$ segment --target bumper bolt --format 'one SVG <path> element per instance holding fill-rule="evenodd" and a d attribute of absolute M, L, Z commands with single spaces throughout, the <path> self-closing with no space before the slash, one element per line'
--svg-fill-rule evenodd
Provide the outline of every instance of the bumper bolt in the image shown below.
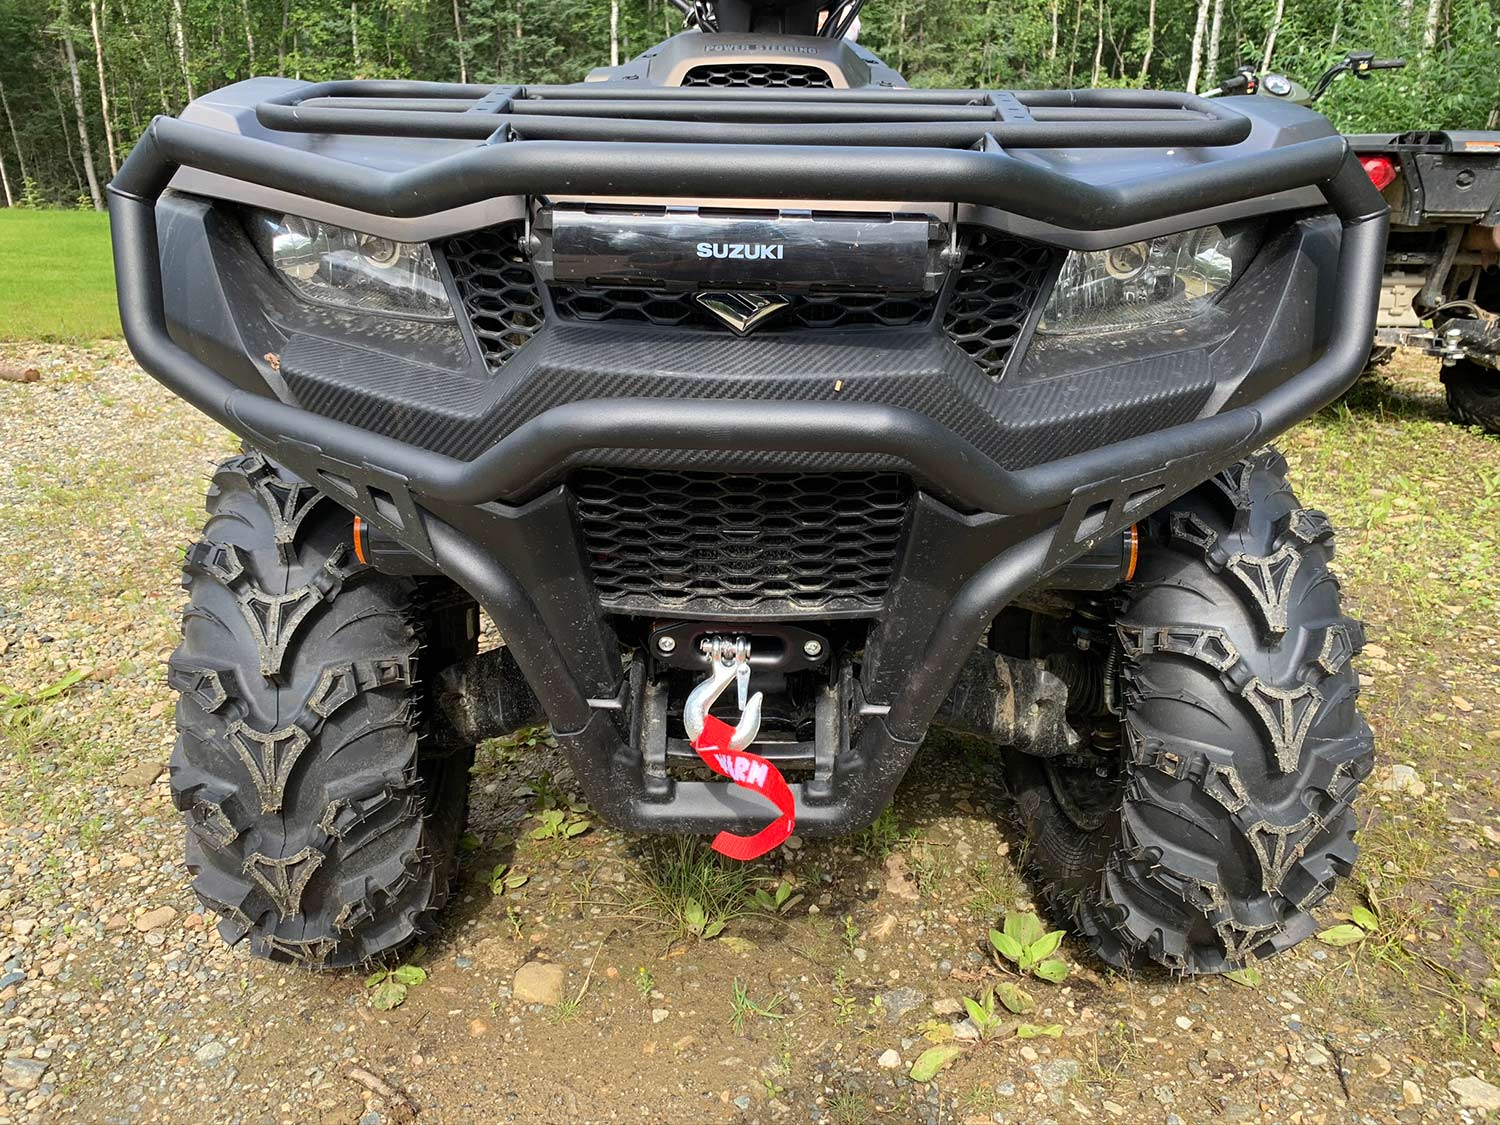
<path fill-rule="evenodd" d="M 663 636 L 657 639 L 657 647 L 659 651 L 665 654 L 670 654 L 676 649 L 676 639 L 670 636 Z"/>
<path fill-rule="evenodd" d="M 823 653 L 823 644 L 819 641 L 815 639 L 808 639 L 803 644 L 803 650 L 806 656 L 816 659 Z"/>

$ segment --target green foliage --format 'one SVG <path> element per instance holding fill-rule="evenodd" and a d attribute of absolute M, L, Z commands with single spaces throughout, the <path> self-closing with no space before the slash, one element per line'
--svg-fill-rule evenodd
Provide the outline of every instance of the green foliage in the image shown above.
<path fill-rule="evenodd" d="M 704 940 L 712 939 L 722 932 L 727 922 L 723 918 L 711 919 L 701 902 L 691 899 L 686 902 L 683 912 L 683 922 L 689 934 Z"/>
<path fill-rule="evenodd" d="M 640 863 L 633 870 L 627 900 L 615 903 L 624 918 L 667 931 L 673 938 L 694 937 L 707 940 L 721 934 L 728 923 L 752 910 L 753 870 L 745 865 L 726 861 L 702 842 L 689 836 L 651 843 Z"/>
<path fill-rule="evenodd" d="M 746 987 L 737 977 L 732 983 L 731 1016 L 729 1022 L 737 1034 L 744 1034 L 746 1020 L 752 1016 L 775 1021 L 783 1020 L 786 1016 L 777 1010 L 784 1001 L 784 997 L 779 994 L 763 1002 L 756 1002 L 749 997 Z"/>
<path fill-rule="evenodd" d="M 871 824 L 857 839 L 856 847 L 864 855 L 882 859 L 902 844 L 914 840 L 918 833 L 914 830 L 909 832 L 903 831 L 894 806 L 887 806 Z"/>
<path fill-rule="evenodd" d="M 962 999 L 970 1021 L 978 1032 L 980 1041 L 984 1042 L 998 1036 L 1006 1021 L 1004 1006 L 998 1002 L 995 990 L 987 989 L 977 1000 L 966 997 Z"/>
<path fill-rule="evenodd" d="M 757 888 L 754 893 L 754 900 L 757 906 L 768 913 L 775 914 L 782 914 L 794 904 L 792 884 L 785 880 L 781 880 L 772 892 L 761 888 Z"/>
<path fill-rule="evenodd" d="M 1338 948 L 1357 945 L 1379 930 L 1379 920 L 1373 912 L 1364 906 L 1355 906 L 1350 913 L 1351 921 L 1322 930 L 1316 935 L 1318 940 L 1324 944 Z"/>
<path fill-rule="evenodd" d="M 657 985 L 654 976 L 646 966 L 639 966 L 636 971 L 635 982 L 636 989 L 642 999 L 648 998 Z"/>
<path fill-rule="evenodd" d="M 529 876 L 517 872 L 508 864 L 502 862 L 497 864 L 490 873 L 487 882 L 492 894 L 498 897 L 523 886 L 529 881 Z"/>
<path fill-rule="evenodd" d="M 1059 949 L 1063 934 L 1062 930 L 1048 931 L 1037 915 L 1030 913 L 1013 913 L 1006 916 L 1002 930 L 991 930 L 989 936 L 992 948 L 1001 958 L 1014 964 L 1018 972 L 1055 984 L 1060 983 L 1068 976 L 1069 968 L 1065 962 L 1052 956 Z"/>
<path fill-rule="evenodd" d="M 51 684 L 34 691 L 25 691 L 12 689 L 0 684 L 0 723 L 7 727 L 33 726 L 43 718 L 43 705 L 59 697 L 86 677 L 87 669 L 73 669 Z"/>
<path fill-rule="evenodd" d="M 562 839 L 571 839 L 587 831 L 592 823 L 587 819 L 577 813 L 587 806 L 576 805 L 566 809 L 547 809 L 540 812 L 538 826 L 531 830 L 530 837 L 535 840 Z"/>
<path fill-rule="evenodd" d="M 368 991 L 368 1001 L 371 1007 L 378 1011 L 389 1011 L 401 1005 L 407 998 L 409 989 L 424 982 L 428 976 L 423 968 L 409 964 L 403 964 L 393 969 L 376 971 L 367 978 L 365 984 Z"/>
<path fill-rule="evenodd" d="M 912 1081 L 921 1083 L 930 1082 L 943 1069 L 949 1065 L 962 1054 L 963 1048 L 955 1042 L 936 1046 L 926 1049 L 912 1065 L 909 1074 Z"/>

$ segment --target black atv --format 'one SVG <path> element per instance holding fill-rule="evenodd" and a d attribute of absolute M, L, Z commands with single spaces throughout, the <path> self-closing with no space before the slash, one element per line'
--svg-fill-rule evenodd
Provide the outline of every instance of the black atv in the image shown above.
<path fill-rule="evenodd" d="M 934 724 L 996 745 L 1038 892 L 1111 965 L 1215 973 L 1290 947 L 1314 930 L 1310 914 L 1355 863 L 1353 796 L 1372 766 L 1372 735 L 1356 710 L 1359 626 L 1341 611 L 1329 520 L 1298 504 L 1269 440 L 1346 390 L 1365 364 L 1379 299 L 1388 210 L 1348 144 L 1315 112 L 1261 98 L 1214 102 L 1174 92 L 917 90 L 847 37 L 856 8 L 727 1 L 691 8 L 691 29 L 577 86 L 247 80 L 151 124 L 110 189 L 121 312 L 130 346 L 147 371 L 245 440 L 212 480 L 205 536 L 186 556 L 184 637 L 168 673 L 180 696 L 170 784 L 187 824 L 187 865 L 224 938 L 276 959 L 330 966 L 358 965 L 432 929 L 450 888 L 476 742 L 547 721 L 597 813 L 631 832 L 717 833 L 720 851 L 752 857 L 786 837 L 852 833 L 882 812 Z M 493 618 L 505 645 L 478 652 L 479 609 Z"/>
<path fill-rule="evenodd" d="M 1500 436 L 1500 132 L 1448 130 L 1359 135 L 1348 137 L 1368 175 L 1392 207 L 1392 230 L 1387 251 L 1373 359 L 1383 362 L 1399 347 L 1441 358 L 1448 407 L 1456 420 Z M 1283 75 L 1242 68 L 1208 95 L 1256 95 L 1311 106 L 1343 75 L 1367 81 L 1375 72 L 1403 68 L 1404 60 L 1376 58 L 1371 51 L 1353 52 L 1323 73 L 1310 90 Z"/>

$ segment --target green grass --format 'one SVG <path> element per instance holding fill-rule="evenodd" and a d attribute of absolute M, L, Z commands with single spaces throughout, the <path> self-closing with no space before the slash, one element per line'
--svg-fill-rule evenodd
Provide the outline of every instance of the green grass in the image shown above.
<path fill-rule="evenodd" d="M 119 336 L 121 332 L 116 303 L 108 218 L 100 213 L 41 210 L 0 209 L 0 320 L 0 341 L 28 340 L 77 341 Z"/>

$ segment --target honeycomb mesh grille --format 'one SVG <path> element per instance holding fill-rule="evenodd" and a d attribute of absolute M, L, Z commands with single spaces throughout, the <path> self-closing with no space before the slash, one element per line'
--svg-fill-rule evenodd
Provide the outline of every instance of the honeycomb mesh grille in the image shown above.
<path fill-rule="evenodd" d="M 909 504 L 910 484 L 896 473 L 790 473 L 751 475 L 686 472 L 589 469 L 575 473 L 570 482 L 600 601 L 610 608 L 647 611 L 658 608 L 743 611 L 874 610 L 882 604 L 892 575 Z"/>
<path fill-rule="evenodd" d="M 700 87 L 801 88 L 831 88 L 832 81 L 828 72 L 819 67 L 782 64 L 739 64 L 735 65 L 702 65 L 691 68 L 684 77 L 681 85 L 687 87 Z"/>
<path fill-rule="evenodd" d="M 543 324 L 544 315 L 542 299 L 532 269 L 521 252 L 522 224 L 514 223 L 464 234 L 448 240 L 442 248 L 463 301 L 475 335 L 490 370 L 498 370 L 529 342 Z"/>
<path fill-rule="evenodd" d="M 553 286 L 551 293 L 558 312 L 565 318 L 589 322 L 620 321 L 728 332 L 728 326 L 700 304 L 691 293 L 624 287 Z M 936 305 L 936 296 L 919 294 L 795 294 L 779 294 L 791 304 L 768 319 L 756 331 L 758 335 L 779 330 L 885 327 L 902 327 L 930 321 Z"/>
<path fill-rule="evenodd" d="M 1060 253 L 1055 248 L 986 229 L 969 228 L 963 258 L 942 320 L 947 336 L 992 378 L 998 380 L 1003 374 Z"/>

